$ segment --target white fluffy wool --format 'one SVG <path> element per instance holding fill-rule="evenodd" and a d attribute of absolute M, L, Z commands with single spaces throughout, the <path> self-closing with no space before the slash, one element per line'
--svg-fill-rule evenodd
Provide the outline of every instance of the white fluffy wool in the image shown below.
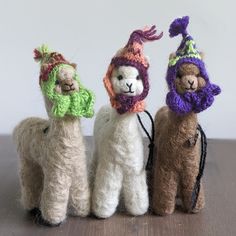
<path fill-rule="evenodd" d="M 147 211 L 149 204 L 148 194 L 146 180 L 146 174 L 144 166 L 144 158 L 142 134 L 141 132 L 136 113 L 126 113 L 121 115 L 117 113 L 117 111 L 109 106 L 103 106 L 97 114 L 94 127 L 95 149 L 93 158 L 96 164 L 96 173 L 92 198 L 92 208 L 93 212 L 97 217 L 104 218 L 110 217 L 116 210 L 117 205 L 118 205 L 121 193 L 124 199 L 125 206 L 128 212 L 133 215 L 142 215 Z M 111 79 L 114 91 L 119 91 L 121 92 L 128 91 L 128 86 L 124 87 L 127 81 L 130 85 L 132 82 L 132 90 L 135 94 L 139 94 L 143 91 L 142 81 L 138 79 L 137 80 L 138 72 L 135 67 L 127 67 L 123 66 L 116 69 Z M 122 74 L 123 78 L 122 80 L 118 80 L 117 76 Z"/>
<path fill-rule="evenodd" d="M 114 69 L 112 74 L 111 81 L 114 91 L 117 94 L 124 93 L 129 96 L 135 96 L 141 94 L 143 90 L 143 84 L 141 78 L 139 77 L 139 73 L 137 69 L 133 67 L 129 66 L 121 66 L 116 69 Z M 122 80 L 121 78 L 119 81 L 118 76 L 122 76 Z"/>

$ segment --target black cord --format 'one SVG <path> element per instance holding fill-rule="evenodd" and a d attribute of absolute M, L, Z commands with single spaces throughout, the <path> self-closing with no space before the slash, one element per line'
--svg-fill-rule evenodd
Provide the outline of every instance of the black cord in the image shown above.
<path fill-rule="evenodd" d="M 155 132 L 154 125 L 154 121 L 150 113 L 146 110 L 143 111 L 148 115 L 148 116 L 151 121 L 151 126 L 152 124 L 151 131 L 151 136 L 149 133 L 142 122 L 142 121 L 139 114 L 137 114 L 138 120 L 141 126 L 148 138 L 150 143 L 149 142 L 148 148 L 149 146 L 149 153 L 147 163 L 145 168 L 146 170 L 150 170 L 153 164 L 153 159 L 154 143 Z"/>
<path fill-rule="evenodd" d="M 201 179 L 203 175 L 205 166 L 207 151 L 207 139 L 205 133 L 199 123 L 197 129 L 200 131 L 201 135 L 201 154 L 199 166 L 199 172 L 196 178 L 196 181 L 193 189 L 191 201 L 192 201 L 191 207 L 192 205 L 192 211 L 196 206 L 196 205 L 198 198 L 200 190 L 201 183 Z"/>

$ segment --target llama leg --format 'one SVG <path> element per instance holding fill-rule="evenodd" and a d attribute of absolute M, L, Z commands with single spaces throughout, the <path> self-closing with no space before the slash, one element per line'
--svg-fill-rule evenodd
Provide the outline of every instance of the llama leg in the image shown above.
<path fill-rule="evenodd" d="M 83 165 L 80 161 L 80 166 L 76 167 L 75 168 L 76 173 L 77 172 L 73 178 L 72 184 L 70 190 L 70 198 L 69 205 L 70 213 L 75 216 L 83 216 L 83 217 L 88 215 L 90 211 L 90 189 L 88 181 L 88 177 L 86 165 L 85 162 Z"/>
<path fill-rule="evenodd" d="M 192 212 L 195 213 L 199 212 L 200 210 L 204 208 L 205 204 L 205 197 L 203 184 L 201 183 L 198 199 L 196 205 L 196 206 L 193 210 Z"/>
<path fill-rule="evenodd" d="M 101 218 L 105 218 L 109 217 L 114 213 L 119 202 L 119 199 L 122 181 L 123 176 L 120 168 L 118 165 L 114 165 L 108 162 L 104 166 L 104 163 L 99 163 L 96 174 L 94 187 L 92 199 L 92 208 L 93 212 L 97 217 Z"/>
<path fill-rule="evenodd" d="M 153 211 L 157 214 L 162 216 L 170 214 L 172 214 L 175 208 L 175 200 L 177 192 L 177 175 L 174 171 L 163 168 L 158 164 L 156 167 L 154 175 L 153 184 L 153 194 L 152 205 Z"/>
<path fill-rule="evenodd" d="M 191 208 L 192 200 L 191 202 L 192 196 L 192 192 L 196 181 L 196 177 L 197 173 L 195 174 L 194 175 L 193 172 L 190 174 L 186 174 L 182 176 L 181 183 L 181 195 L 183 203 L 184 210 L 185 210 L 190 213 L 196 213 L 203 209 L 205 205 L 205 199 L 203 187 L 202 183 L 201 182 L 198 198 L 196 205 L 197 206 L 193 209 Z"/>
<path fill-rule="evenodd" d="M 32 160 L 27 159 L 23 157 L 19 159 L 21 160 L 20 170 L 20 176 L 21 196 L 21 201 L 24 208 L 28 210 L 32 210 L 36 208 L 39 208 L 41 194 L 42 190 L 43 182 L 43 175 L 41 167 L 35 162 Z"/>
<path fill-rule="evenodd" d="M 96 149 L 96 147 L 92 155 L 90 160 L 88 162 L 88 173 L 90 188 L 93 189 L 93 187 L 95 179 L 96 172 L 96 168 L 98 164 L 98 153 Z"/>
<path fill-rule="evenodd" d="M 147 186 L 146 181 L 146 172 L 142 171 L 140 175 L 130 174 L 124 174 L 123 186 L 123 190 L 125 205 L 128 212 L 133 215 L 143 215 L 148 209 L 149 203 Z"/>
<path fill-rule="evenodd" d="M 66 217 L 67 209 L 69 194 L 69 190 L 71 183 L 71 179 L 64 171 L 57 169 L 44 169 L 44 186 L 42 194 L 40 208 L 42 215 L 43 223 L 46 224 L 53 225 L 57 225 L 61 223 Z"/>

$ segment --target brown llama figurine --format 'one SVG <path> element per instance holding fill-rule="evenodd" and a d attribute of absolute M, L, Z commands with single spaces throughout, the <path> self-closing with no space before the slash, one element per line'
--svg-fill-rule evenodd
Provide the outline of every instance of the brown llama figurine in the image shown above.
<path fill-rule="evenodd" d="M 183 40 L 176 53 L 170 55 L 166 80 L 168 84 L 169 90 L 166 100 L 167 106 L 161 108 L 157 113 L 155 117 L 155 154 L 156 158 L 154 162 L 152 176 L 153 191 L 152 194 L 152 207 L 154 212 L 159 215 L 165 215 L 172 214 L 175 208 L 177 193 L 181 200 L 184 210 L 190 213 L 195 213 L 199 211 L 204 207 L 205 203 L 204 193 L 201 181 L 204 168 L 206 152 L 206 139 L 200 125 L 198 125 L 197 114 L 211 106 L 214 100 L 214 96 L 220 94 L 220 88 L 216 85 L 210 83 L 202 58 L 202 54 L 197 51 L 195 43 L 192 37 L 187 33 L 186 29 L 189 21 L 189 17 L 177 18 L 171 25 L 169 30 L 171 38 L 182 33 Z M 200 155 L 200 144 L 202 144 L 202 151 Z M 199 130 L 201 134 L 201 142 L 200 140 Z"/>

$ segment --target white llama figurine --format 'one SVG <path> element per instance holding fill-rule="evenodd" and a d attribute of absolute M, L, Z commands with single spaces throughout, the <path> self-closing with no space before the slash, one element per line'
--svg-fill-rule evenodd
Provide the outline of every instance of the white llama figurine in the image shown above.
<path fill-rule="evenodd" d="M 96 169 L 92 199 L 92 209 L 94 214 L 100 218 L 106 218 L 111 216 L 115 211 L 119 203 L 120 195 L 123 196 L 126 209 L 131 215 L 143 215 L 148 209 L 149 203 L 147 186 L 146 181 L 145 161 L 143 149 L 142 133 L 137 118 L 137 113 L 144 110 L 144 100 L 148 93 L 149 86 L 147 70 L 149 66 L 147 59 L 143 54 L 143 42 L 147 40 L 158 40 L 162 35 L 156 36 L 155 25 L 147 30 L 137 30 L 132 33 L 126 46 L 118 52 L 112 60 L 105 78 L 104 83 L 110 97 L 112 107 L 106 106 L 101 108 L 96 117 L 94 129 L 95 147 L 94 154 L 94 158 Z"/>

